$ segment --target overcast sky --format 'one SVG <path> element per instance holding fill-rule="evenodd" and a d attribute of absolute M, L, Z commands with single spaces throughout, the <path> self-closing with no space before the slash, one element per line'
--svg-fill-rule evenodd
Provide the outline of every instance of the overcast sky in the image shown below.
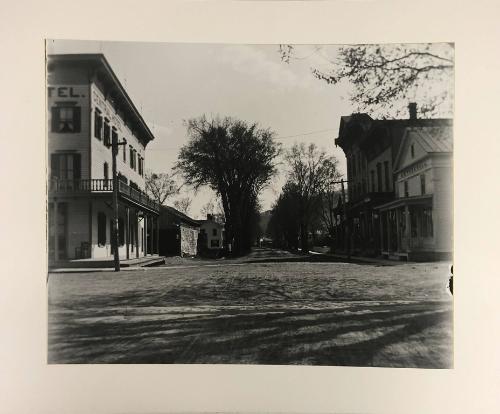
<path fill-rule="evenodd" d="M 179 148 L 187 142 L 186 129 L 183 124 L 184 120 L 204 114 L 209 115 L 233 116 L 251 122 L 256 122 L 263 128 L 271 128 L 286 148 L 297 142 L 314 143 L 339 159 L 341 171 L 345 172 L 345 158 L 341 148 L 335 148 L 334 141 L 338 134 L 340 116 L 354 112 L 348 100 L 348 90 L 346 86 L 331 86 L 313 77 L 310 67 L 324 66 L 328 64 L 323 53 L 314 53 L 314 47 L 306 46 L 297 48 L 296 54 L 299 58 L 288 64 L 281 62 L 278 45 L 180 44 L 123 42 L 67 41 L 53 40 L 47 42 L 47 53 L 103 53 L 156 137 L 146 148 L 146 167 L 155 172 L 169 172 L 176 160 Z M 284 182 L 285 170 L 283 166 L 279 175 L 262 194 L 260 199 L 264 209 L 269 209 L 279 193 Z M 194 217 L 200 217 L 201 207 L 214 196 L 210 191 L 201 191 L 196 194 L 188 192 L 193 199 L 189 214 Z"/>

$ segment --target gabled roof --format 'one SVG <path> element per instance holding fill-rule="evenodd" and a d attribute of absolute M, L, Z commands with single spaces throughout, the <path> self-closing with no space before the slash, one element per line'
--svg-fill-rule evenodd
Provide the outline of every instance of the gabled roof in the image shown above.
<path fill-rule="evenodd" d="M 447 152 L 452 152 L 453 150 L 452 127 L 414 127 L 409 130 L 416 133 L 415 137 L 422 146 L 426 152 L 430 153 Z"/>
<path fill-rule="evenodd" d="M 453 129 L 450 123 L 449 125 L 435 126 L 420 126 L 406 127 L 401 144 L 394 163 L 395 168 L 399 168 L 399 164 L 405 148 L 405 143 L 409 138 L 410 134 L 421 147 L 423 150 L 429 154 L 440 153 L 451 153 L 453 150 Z"/>

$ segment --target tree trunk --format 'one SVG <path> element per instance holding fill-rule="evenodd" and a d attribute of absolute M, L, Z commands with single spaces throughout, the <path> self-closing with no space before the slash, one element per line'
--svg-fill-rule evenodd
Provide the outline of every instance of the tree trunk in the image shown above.
<path fill-rule="evenodd" d="M 300 228 L 300 235 L 301 247 L 302 253 L 306 254 L 309 252 L 307 224 L 305 223 L 301 223 Z"/>

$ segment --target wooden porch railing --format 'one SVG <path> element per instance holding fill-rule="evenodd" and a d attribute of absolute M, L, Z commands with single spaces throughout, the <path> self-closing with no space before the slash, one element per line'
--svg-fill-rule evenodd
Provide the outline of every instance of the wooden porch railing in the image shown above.
<path fill-rule="evenodd" d="M 54 178 L 49 180 L 49 193 L 64 193 L 93 192 L 97 193 L 104 192 L 113 192 L 113 180 L 109 179 L 60 179 Z M 124 182 L 118 181 L 119 185 L 118 188 L 119 194 L 129 199 L 154 210 L 159 211 L 160 207 L 158 203 L 151 199 L 148 195 L 141 191 L 133 188 Z"/>

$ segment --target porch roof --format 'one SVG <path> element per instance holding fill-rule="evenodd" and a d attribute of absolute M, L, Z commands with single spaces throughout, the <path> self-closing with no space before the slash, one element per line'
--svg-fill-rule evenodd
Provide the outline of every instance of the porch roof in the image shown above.
<path fill-rule="evenodd" d="M 432 201 L 434 195 L 430 194 L 425 195 L 400 198 L 396 200 L 374 207 L 374 209 L 381 210 L 379 211 L 384 211 L 396 208 L 407 205 L 426 204 Z"/>

